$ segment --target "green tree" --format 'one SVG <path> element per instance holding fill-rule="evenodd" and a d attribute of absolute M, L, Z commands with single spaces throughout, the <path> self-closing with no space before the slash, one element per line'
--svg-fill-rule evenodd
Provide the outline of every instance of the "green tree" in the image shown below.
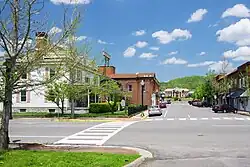
<path fill-rule="evenodd" d="M 48 29 L 48 27 L 44 27 L 46 23 L 41 15 L 45 3 L 41 0 L 4 0 L 0 2 L 0 46 L 4 52 L 3 60 L 0 64 L 1 68 L 0 67 L 1 76 L 3 80 L 3 92 L 1 97 L 0 97 L 3 102 L 3 111 L 1 120 L 0 135 L 0 149 L 7 149 L 9 141 L 9 121 L 12 111 L 12 93 L 18 92 L 22 89 L 28 87 L 31 89 L 35 89 L 35 87 L 43 84 L 47 84 L 49 80 L 44 81 L 38 80 L 32 80 L 28 79 L 24 80 L 19 79 L 24 75 L 39 68 L 44 60 L 43 57 L 52 52 L 56 54 L 58 53 L 57 46 L 61 45 L 64 40 L 73 29 L 75 28 L 80 16 L 77 11 L 70 17 L 70 21 L 68 21 L 68 13 L 66 11 L 63 16 L 64 19 L 63 24 L 63 29 L 60 35 L 53 39 L 53 34 L 46 36 L 47 41 L 40 41 L 35 44 L 36 39 L 33 33 L 39 30 Z M 42 17 L 42 21 L 38 19 Z"/>
<path fill-rule="evenodd" d="M 66 97 L 67 99 L 68 93 L 68 84 L 64 82 L 56 82 L 49 84 L 47 87 L 46 95 L 45 96 L 47 100 L 52 102 L 56 104 L 61 111 L 62 115 L 64 114 L 64 104 Z"/>

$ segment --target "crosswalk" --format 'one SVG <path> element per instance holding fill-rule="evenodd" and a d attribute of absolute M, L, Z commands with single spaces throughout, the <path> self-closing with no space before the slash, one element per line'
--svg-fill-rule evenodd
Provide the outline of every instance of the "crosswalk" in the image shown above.
<path fill-rule="evenodd" d="M 120 131 L 124 128 L 136 122 L 136 121 L 126 121 L 122 122 L 111 122 L 99 124 L 72 135 L 64 138 L 54 143 L 54 144 L 59 145 L 63 144 L 66 145 L 94 145 L 98 146 L 102 145 L 109 139 Z"/>
<path fill-rule="evenodd" d="M 211 120 L 216 121 L 225 120 L 229 120 L 244 121 L 250 121 L 250 116 L 249 118 L 235 117 L 211 117 L 195 118 L 191 118 L 193 117 L 188 118 L 182 117 L 184 118 L 148 118 L 142 121 L 165 121 L 163 120 L 168 121 L 207 121 Z"/>

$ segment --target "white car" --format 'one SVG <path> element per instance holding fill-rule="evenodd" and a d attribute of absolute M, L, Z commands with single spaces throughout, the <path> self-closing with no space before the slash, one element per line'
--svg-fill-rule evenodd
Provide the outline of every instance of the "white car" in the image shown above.
<path fill-rule="evenodd" d="M 148 115 L 149 117 L 155 115 L 162 115 L 162 112 L 158 105 L 154 106 L 150 106 L 148 109 Z"/>

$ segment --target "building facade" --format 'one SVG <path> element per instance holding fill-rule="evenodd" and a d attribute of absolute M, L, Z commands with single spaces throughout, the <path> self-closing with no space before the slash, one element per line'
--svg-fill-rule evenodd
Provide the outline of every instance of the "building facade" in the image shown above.
<path fill-rule="evenodd" d="M 183 88 L 179 88 L 175 87 L 177 88 L 169 88 L 165 89 L 165 97 L 170 98 L 176 97 L 179 98 L 184 98 L 189 96 L 189 89 Z"/>
<path fill-rule="evenodd" d="M 235 107 L 236 109 L 244 111 L 250 111 L 249 88 L 250 84 L 249 79 L 250 73 L 249 68 L 250 70 L 250 62 L 246 62 L 238 67 L 233 71 L 227 74 L 223 75 L 217 75 L 215 79 L 218 85 L 220 92 L 215 98 L 217 104 L 228 104 Z"/>
<path fill-rule="evenodd" d="M 68 70 L 65 64 L 65 61 L 70 61 L 67 56 L 68 54 L 66 48 L 58 48 L 56 54 L 52 53 L 48 53 L 44 55 L 39 68 L 21 76 L 20 80 L 22 80 L 25 82 L 39 82 L 47 80 L 55 76 L 59 66 L 62 73 L 59 78 L 55 79 L 54 82 L 64 82 L 68 83 L 72 81 L 73 77 L 75 84 L 99 84 L 100 81 L 96 82 L 96 77 L 98 73 L 98 68 L 94 69 L 88 59 L 79 59 L 73 73 Z M 30 87 L 28 86 L 17 91 L 13 95 L 12 99 L 13 103 L 12 108 L 14 112 L 60 112 L 59 108 L 55 103 L 48 101 L 45 97 L 47 89 L 45 85 L 34 87 Z M 82 99 L 75 101 L 74 105 L 76 113 L 81 112 L 87 112 L 90 102 L 90 101 L 95 102 L 99 101 L 95 95 L 90 95 L 88 90 L 85 95 Z M 71 104 L 68 99 L 65 99 L 64 104 L 65 108 L 65 112 L 69 112 Z M 42 33 L 45 35 L 38 34 L 38 39 L 40 45 L 42 41 L 46 41 L 46 34 Z M 78 57 L 76 55 L 76 60 Z"/>
<path fill-rule="evenodd" d="M 111 78 L 119 82 L 123 90 L 126 91 L 131 92 L 132 97 L 129 100 L 131 104 L 140 104 L 147 105 L 158 104 L 158 100 L 156 95 L 159 91 L 159 82 L 156 77 L 156 73 L 146 73 L 126 74 L 116 74 L 114 66 L 110 66 L 104 67 L 106 66 L 100 66 L 99 69 L 102 73 L 106 68 L 106 75 Z M 143 87 L 142 85 L 143 82 Z"/>

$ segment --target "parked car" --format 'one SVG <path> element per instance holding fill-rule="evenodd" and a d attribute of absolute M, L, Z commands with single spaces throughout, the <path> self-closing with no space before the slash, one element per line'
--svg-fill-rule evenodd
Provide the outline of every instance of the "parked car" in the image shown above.
<path fill-rule="evenodd" d="M 148 109 L 148 113 L 149 117 L 155 115 L 162 115 L 162 112 L 159 106 L 157 105 L 155 106 L 150 106 Z"/>
<path fill-rule="evenodd" d="M 237 109 L 232 106 L 228 104 L 224 104 L 220 105 L 214 105 L 212 108 L 212 109 L 215 113 L 222 112 L 231 113 L 229 112 L 237 113 Z"/>
<path fill-rule="evenodd" d="M 167 108 L 167 103 L 166 102 L 162 102 L 159 104 L 159 108 Z"/>

